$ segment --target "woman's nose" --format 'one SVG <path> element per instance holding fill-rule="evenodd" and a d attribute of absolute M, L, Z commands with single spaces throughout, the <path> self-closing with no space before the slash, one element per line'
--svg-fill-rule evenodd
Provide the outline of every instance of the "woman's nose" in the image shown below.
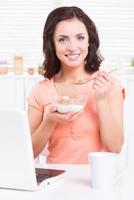
<path fill-rule="evenodd" d="M 68 50 L 73 51 L 77 49 L 77 46 L 76 41 L 72 40 L 69 41 L 67 46 Z"/>

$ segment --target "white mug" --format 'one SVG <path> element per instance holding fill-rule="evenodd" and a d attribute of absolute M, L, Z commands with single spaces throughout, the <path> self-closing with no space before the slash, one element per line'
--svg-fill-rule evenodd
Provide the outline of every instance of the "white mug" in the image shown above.
<path fill-rule="evenodd" d="M 91 185 L 92 187 L 97 189 L 106 188 L 113 185 L 120 176 L 122 171 L 120 167 L 119 158 L 119 154 L 108 152 L 90 152 L 88 156 L 90 169 L 91 175 L 90 173 L 91 179 Z"/>

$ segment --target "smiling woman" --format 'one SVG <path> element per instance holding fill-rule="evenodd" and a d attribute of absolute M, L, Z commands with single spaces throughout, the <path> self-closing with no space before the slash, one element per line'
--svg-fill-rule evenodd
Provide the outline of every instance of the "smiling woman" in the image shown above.
<path fill-rule="evenodd" d="M 99 53 L 99 39 L 95 24 L 80 8 L 72 6 L 73 7 L 58 7 L 49 14 L 44 27 L 43 38 L 43 50 L 45 58 L 43 65 L 45 70 L 44 79 L 36 84 L 32 89 L 29 98 L 29 108 L 28 110 L 29 120 L 32 136 L 33 147 L 35 158 L 39 155 L 47 144 L 49 152 L 47 159 L 47 163 L 60 163 L 81 164 L 88 163 L 88 153 L 94 151 L 103 151 L 120 152 L 123 142 L 123 102 L 122 89 L 120 83 L 108 73 L 99 70 L 102 59 Z M 86 100 L 82 109 L 75 110 L 68 110 L 68 112 L 61 112 L 57 104 L 53 104 L 53 97 L 59 100 L 61 96 L 64 96 L 64 100 L 60 101 L 68 104 L 68 99 L 72 101 L 73 100 L 73 106 L 76 106 L 73 99 L 78 99 L 80 96 L 84 96 Z M 90 77 L 93 81 L 78 85 L 71 83 L 83 79 L 89 79 Z"/>
<path fill-rule="evenodd" d="M 56 54 L 59 60 L 61 60 L 62 63 L 64 63 L 64 66 L 73 67 L 83 64 L 83 61 L 86 57 L 88 53 L 89 40 L 87 31 L 86 27 L 81 21 L 76 18 L 72 18 L 74 19 L 64 20 L 62 21 L 57 24 L 54 35 L 54 42 L 55 46 Z M 70 28 L 71 26 L 71 30 Z"/>

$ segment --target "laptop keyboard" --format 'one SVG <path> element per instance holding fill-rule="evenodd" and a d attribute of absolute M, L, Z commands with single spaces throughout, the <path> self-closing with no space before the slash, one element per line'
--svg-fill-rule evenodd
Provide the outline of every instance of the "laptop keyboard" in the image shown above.
<path fill-rule="evenodd" d="M 48 178 L 54 177 L 59 175 L 65 172 L 65 170 L 53 169 L 47 169 L 41 168 L 37 168 L 35 169 L 36 173 L 36 177 L 37 181 L 38 184 L 42 182 L 44 180 Z"/>
<path fill-rule="evenodd" d="M 36 173 L 37 184 L 38 183 L 40 183 L 44 180 L 53 176 L 54 175 L 48 174 L 38 174 Z"/>

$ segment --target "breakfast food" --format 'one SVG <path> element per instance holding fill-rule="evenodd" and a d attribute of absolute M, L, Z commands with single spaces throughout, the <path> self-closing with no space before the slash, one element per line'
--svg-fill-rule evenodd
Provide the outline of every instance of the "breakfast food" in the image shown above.
<path fill-rule="evenodd" d="M 67 96 L 63 96 L 57 100 L 58 103 L 64 105 L 66 105 L 70 103 L 70 98 Z"/>
<path fill-rule="evenodd" d="M 54 104 L 56 107 L 58 112 L 62 113 L 73 112 L 78 112 L 83 109 L 85 104 L 85 100 L 84 97 L 72 97 L 66 96 L 62 96 L 60 97 L 56 100 Z"/>

